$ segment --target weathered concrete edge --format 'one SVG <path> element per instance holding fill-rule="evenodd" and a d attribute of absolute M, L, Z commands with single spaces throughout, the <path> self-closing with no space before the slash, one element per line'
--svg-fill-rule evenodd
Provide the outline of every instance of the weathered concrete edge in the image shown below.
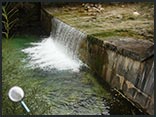
<path fill-rule="evenodd" d="M 91 35 L 88 35 L 87 39 L 91 42 L 95 43 L 101 46 L 102 47 L 109 49 L 124 56 L 128 57 L 135 60 L 142 62 L 151 57 L 154 56 L 154 43 L 152 47 L 151 45 L 151 48 L 147 50 L 145 54 L 142 55 L 129 50 L 124 48 L 119 48 L 121 47 L 114 45 L 115 44 L 111 43 L 112 39 L 111 41 L 109 40 L 101 40 Z M 139 41 L 143 41 L 145 40 L 141 40 Z"/>

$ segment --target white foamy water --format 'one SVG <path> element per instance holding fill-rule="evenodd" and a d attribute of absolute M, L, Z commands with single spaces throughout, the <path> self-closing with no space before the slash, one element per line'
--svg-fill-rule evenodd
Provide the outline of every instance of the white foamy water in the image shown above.
<path fill-rule="evenodd" d="M 77 55 L 78 53 L 79 43 L 80 43 L 82 39 L 86 38 L 86 36 L 85 34 L 66 24 L 55 18 L 52 18 L 51 23 L 52 21 L 52 29 L 50 37 L 48 38 L 43 39 L 41 42 L 35 43 L 31 43 L 32 47 L 27 48 L 21 51 L 28 54 L 29 65 L 28 66 L 32 68 L 40 68 L 46 70 L 56 69 L 59 70 L 68 70 L 79 71 L 80 66 L 84 64 L 79 60 L 79 59 Z"/>
<path fill-rule="evenodd" d="M 30 47 L 22 50 L 23 52 L 28 54 L 29 64 L 28 66 L 32 68 L 40 68 L 44 70 L 49 70 L 53 69 L 62 70 L 68 70 L 79 71 L 79 67 L 83 64 L 80 60 L 76 59 L 74 59 L 66 53 L 66 49 L 55 41 L 50 37 L 49 37 L 38 43 L 32 43 L 33 47 Z"/>

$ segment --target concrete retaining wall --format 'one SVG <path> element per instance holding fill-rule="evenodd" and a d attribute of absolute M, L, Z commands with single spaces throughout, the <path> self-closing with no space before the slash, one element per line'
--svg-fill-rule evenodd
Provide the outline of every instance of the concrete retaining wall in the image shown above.
<path fill-rule="evenodd" d="M 136 105 L 137 106 L 139 106 L 144 109 L 147 113 L 152 114 L 154 114 L 154 55 L 153 57 L 154 51 L 154 44 L 150 42 L 143 40 L 137 40 L 129 38 L 114 37 L 114 39 L 110 39 L 106 40 L 103 41 L 90 36 L 87 37 L 89 38 L 85 40 L 81 43 L 80 50 L 80 58 L 89 65 L 89 67 L 105 80 L 112 88 L 115 88 L 121 92 L 128 98 L 133 101 Z"/>

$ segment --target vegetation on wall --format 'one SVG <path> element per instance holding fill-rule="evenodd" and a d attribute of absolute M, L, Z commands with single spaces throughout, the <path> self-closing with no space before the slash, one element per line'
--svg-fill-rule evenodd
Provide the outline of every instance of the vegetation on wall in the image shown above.
<path fill-rule="evenodd" d="M 10 3 L 6 3 L 2 5 L 2 17 L 3 29 L 2 33 L 5 37 L 7 39 L 11 38 L 12 34 L 11 36 L 10 30 L 14 27 L 15 24 L 18 20 L 19 19 L 14 17 L 15 15 L 18 11 L 19 10 L 15 8 L 17 7 L 12 6 L 14 5 Z"/>
<path fill-rule="evenodd" d="M 2 24 L 3 38 L 9 39 L 10 38 L 14 36 L 12 35 L 18 35 L 22 34 L 27 35 L 27 34 L 40 35 L 41 33 L 42 32 L 38 30 L 41 30 L 40 21 L 40 3 L 26 2 L 3 2 L 2 5 Z"/>

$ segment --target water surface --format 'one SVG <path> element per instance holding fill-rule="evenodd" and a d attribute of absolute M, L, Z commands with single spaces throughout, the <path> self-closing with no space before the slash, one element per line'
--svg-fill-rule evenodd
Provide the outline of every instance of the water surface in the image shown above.
<path fill-rule="evenodd" d="M 135 108 L 122 98 L 117 98 L 117 94 L 111 93 L 107 85 L 99 83 L 99 80 L 92 74 L 90 70 L 81 64 L 78 64 L 77 70 L 73 70 L 71 66 L 65 67 L 61 70 L 61 64 L 54 64 L 57 66 L 48 67 L 51 62 L 45 65 L 45 67 L 40 67 L 40 62 L 36 62 L 36 67 L 28 66 L 30 67 L 23 66 L 24 69 L 29 69 L 29 72 L 24 72 L 24 76 L 22 77 L 18 74 L 16 74 L 16 78 L 20 77 L 16 83 L 12 83 L 18 79 L 10 79 L 10 84 L 23 85 L 21 84 L 27 83 L 23 87 L 26 93 L 25 99 L 28 106 L 32 112 L 32 114 L 55 115 L 65 115 L 69 114 L 74 115 L 98 115 L 105 114 L 103 115 L 120 114 L 143 114 Z M 25 55 L 22 50 L 34 47 L 44 42 L 42 38 L 37 40 L 29 37 L 23 38 L 24 37 L 19 37 L 14 39 L 7 42 L 13 49 L 10 50 L 10 52 L 18 52 L 14 56 L 17 60 L 18 56 L 21 61 L 26 63 L 26 65 L 30 65 L 30 62 L 34 62 L 41 59 L 39 53 L 38 59 L 34 59 L 30 58 L 30 54 L 26 53 Z M 35 83 L 35 82 L 42 81 L 42 83 L 38 86 L 39 92 L 37 88 L 34 96 L 33 94 L 31 100 L 28 96 L 27 90 L 31 90 L 32 85 L 36 86 Z M 4 62 L 3 72 L 9 64 Z M 5 51 L 1 54 L 6 55 L 10 55 L 9 50 L 8 53 Z M 13 77 L 13 72 L 7 72 L 8 75 Z M 41 112 L 48 104 L 48 108 L 42 113 Z M 47 101 L 40 102 L 39 97 Z M 63 57 L 59 58 L 64 62 Z M 46 93 L 45 89 L 48 89 L 48 93 Z M 31 44 L 32 42 L 37 44 L 33 45 Z M 8 105 L 3 102 L 4 103 L 6 108 Z M 50 51 L 46 53 L 46 54 L 50 54 Z M 44 59 L 41 63 L 45 63 Z M 38 97 L 37 99 L 37 95 L 43 95 Z M 42 54 L 43 58 L 47 55 L 43 55 Z M 57 58 L 53 61 L 56 62 Z M 72 61 L 70 57 L 68 59 Z M 3 80 L 5 76 L 7 76 L 3 75 Z M 66 64 L 62 66 L 63 68 Z M 39 51 L 42 51 L 43 47 L 42 49 Z M 49 59 L 52 60 L 52 58 Z"/>

